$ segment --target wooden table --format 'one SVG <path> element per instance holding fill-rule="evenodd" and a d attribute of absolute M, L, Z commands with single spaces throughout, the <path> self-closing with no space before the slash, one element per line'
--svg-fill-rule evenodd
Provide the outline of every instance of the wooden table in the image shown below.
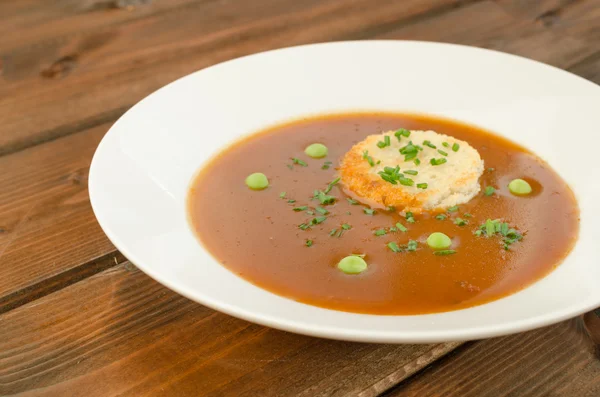
<path fill-rule="evenodd" d="M 600 396 L 600 363 L 579 319 L 523 334 L 476 342 L 425 345 L 377 345 L 330 341 L 291 334 L 251 324 L 211 310 L 171 292 L 140 272 L 112 246 L 92 215 L 87 190 L 87 177 L 91 157 L 98 143 L 111 124 L 132 105 L 157 88 L 185 74 L 228 59 L 268 49 L 313 42 L 366 39 L 412 39 L 454 42 L 496 49 L 537 59 L 600 83 L 600 0 L 72 0 L 0 0 L 0 393 L 53 396 L 161 395 L 260 396 L 482 396 L 517 395 Z"/>

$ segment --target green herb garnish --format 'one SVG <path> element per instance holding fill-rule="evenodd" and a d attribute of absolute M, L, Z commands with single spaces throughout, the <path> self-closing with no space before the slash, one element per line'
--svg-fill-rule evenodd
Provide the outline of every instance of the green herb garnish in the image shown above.
<path fill-rule="evenodd" d="M 307 239 L 305 243 L 305 244 L 307 247 L 311 247 L 313 245 L 313 241 L 308 239 Z"/>
<path fill-rule="evenodd" d="M 444 156 L 448 156 L 448 153 L 440 149 L 438 149 L 437 152 Z"/>
<path fill-rule="evenodd" d="M 451 147 L 450 146 L 447 142 L 443 142 L 442 145 L 447 148 Z"/>
<path fill-rule="evenodd" d="M 350 198 L 347 198 L 348 203 L 351 205 L 357 205 L 359 204 L 358 201 L 354 200 Z"/>
<path fill-rule="evenodd" d="M 496 189 L 495 188 L 491 186 L 487 186 L 485 189 L 484 194 L 487 196 L 489 196 L 493 195 Z"/>
<path fill-rule="evenodd" d="M 387 245 L 388 248 L 393 252 L 397 253 L 402 251 L 400 247 L 394 242 L 389 242 Z"/>
<path fill-rule="evenodd" d="M 308 209 L 308 206 L 300 206 L 302 207 L 297 207 L 293 208 L 293 211 L 297 212 L 304 211 Z"/>
<path fill-rule="evenodd" d="M 368 151 L 364 151 L 363 154 L 363 159 L 366 159 L 370 166 L 373 167 L 375 164 L 373 159 L 368 153 Z"/>
<path fill-rule="evenodd" d="M 374 233 L 375 236 L 382 236 L 387 234 L 386 230 L 382 228 L 382 229 L 375 230 Z"/>
<path fill-rule="evenodd" d="M 407 170 L 402 173 L 404 173 L 410 175 L 414 175 L 412 176 L 418 175 L 418 171 L 414 170 Z"/>
<path fill-rule="evenodd" d="M 328 218 L 326 217 L 315 217 L 317 218 L 313 218 L 310 222 L 311 225 L 315 225 L 319 224 L 323 222 Z"/>
<path fill-rule="evenodd" d="M 406 213 L 405 217 L 408 223 L 415 223 L 415 219 L 413 213 L 411 212 L 406 212 Z"/>
<path fill-rule="evenodd" d="M 459 226 L 464 226 L 468 224 L 468 221 L 465 220 L 461 218 L 458 217 L 454 219 L 454 224 L 458 225 Z"/>
<path fill-rule="evenodd" d="M 284 199 L 286 195 L 286 192 L 281 192 L 279 196 L 280 198 Z"/>
<path fill-rule="evenodd" d="M 408 230 L 405 226 L 398 222 L 398 223 L 395 224 L 396 228 L 402 232 L 407 232 Z"/>
<path fill-rule="evenodd" d="M 313 199 L 317 199 L 323 205 L 331 204 L 335 202 L 336 198 L 333 196 L 328 195 L 324 192 L 319 190 L 315 190 L 314 194 Z"/>
<path fill-rule="evenodd" d="M 415 186 L 418 186 L 416 187 L 422 189 L 426 189 L 428 188 L 428 184 L 426 183 L 419 183 Z"/>
<path fill-rule="evenodd" d="M 391 145 L 390 139 L 391 138 L 387 135 L 384 136 L 384 141 L 381 141 L 377 142 L 377 146 L 382 149 L 386 147 Z"/>
<path fill-rule="evenodd" d="M 364 208 L 363 210 L 365 214 L 369 215 L 373 215 L 375 214 L 375 210 L 368 208 Z"/>
<path fill-rule="evenodd" d="M 297 201 L 293 199 L 289 199 L 287 202 L 287 203 L 292 204 L 296 202 Z"/>
<path fill-rule="evenodd" d="M 328 184 L 328 185 L 324 192 L 326 194 L 330 192 L 333 187 L 334 186 L 339 183 L 339 182 L 341 178 L 339 177 L 337 178 Z"/>
<path fill-rule="evenodd" d="M 420 161 L 417 157 L 415 160 L 414 158 L 414 164 L 418 166 L 418 164 L 419 166 L 421 162 Z"/>
<path fill-rule="evenodd" d="M 332 162 L 330 161 L 326 161 L 322 167 L 320 168 L 324 170 L 325 170 L 329 169 L 332 164 Z"/>
<path fill-rule="evenodd" d="M 425 140 L 423 143 L 424 146 L 427 146 L 433 149 L 434 149 L 438 148 L 428 140 Z"/>
<path fill-rule="evenodd" d="M 308 166 L 308 164 L 301 160 L 297 158 L 292 158 L 293 163 L 296 164 L 306 167 Z"/>
<path fill-rule="evenodd" d="M 306 224 L 307 223 L 303 223 L 297 226 L 299 227 L 299 228 L 303 230 L 308 230 L 306 229 L 310 228 L 310 225 Z"/>
<path fill-rule="evenodd" d="M 454 250 L 440 250 L 438 251 L 434 251 L 434 255 L 442 256 L 455 254 L 457 252 Z"/>
<path fill-rule="evenodd" d="M 452 150 L 455 152 L 456 152 L 460 149 L 460 145 L 458 143 L 454 143 L 452 146 Z"/>
<path fill-rule="evenodd" d="M 408 244 L 407 245 L 407 250 L 410 251 L 416 251 L 417 249 L 418 244 L 417 241 L 413 240 L 409 240 Z"/>
<path fill-rule="evenodd" d="M 448 217 L 444 214 L 438 214 L 438 215 L 434 217 L 438 220 L 444 220 Z"/>
<path fill-rule="evenodd" d="M 441 158 L 437 159 L 433 158 L 430 160 L 430 164 L 434 166 L 437 166 L 445 163 L 448 161 L 444 158 Z"/>
<path fill-rule="evenodd" d="M 321 207 L 318 206 L 314 209 L 318 212 L 323 215 L 327 215 L 329 212 L 329 211 Z"/>
<path fill-rule="evenodd" d="M 459 207 L 458 205 L 454 205 L 456 206 L 449 207 L 447 210 L 447 212 L 454 212 L 458 211 Z"/>

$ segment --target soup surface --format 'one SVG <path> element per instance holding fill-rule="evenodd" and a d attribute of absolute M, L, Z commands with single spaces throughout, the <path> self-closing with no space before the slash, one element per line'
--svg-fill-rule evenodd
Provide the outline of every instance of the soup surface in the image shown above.
<path fill-rule="evenodd" d="M 570 188 L 548 165 L 526 149 L 484 130 L 454 121 L 421 115 L 377 113 L 351 113 L 302 119 L 265 130 L 231 146 L 211 161 L 192 182 L 188 199 L 190 223 L 200 240 L 216 259 L 231 271 L 256 285 L 282 296 L 309 304 L 337 310 L 376 314 L 419 314 L 455 310 L 488 302 L 518 291 L 547 274 L 565 258 L 576 241 L 579 227 L 579 210 Z M 413 223 L 408 222 L 405 213 L 397 209 L 373 208 L 374 212 L 338 183 L 327 193 L 337 198 L 333 204 L 323 205 L 313 199 L 315 190 L 323 190 L 339 176 L 336 170 L 340 160 L 353 145 L 370 135 L 401 128 L 416 130 L 433 130 L 466 141 L 479 152 L 486 168 L 480 180 L 481 192 L 469 202 L 449 211 L 415 214 Z M 519 231 L 523 238 L 506 248 L 500 236 L 485 237 L 476 231 L 489 220 L 499 219 Z M 436 255 L 425 243 L 431 232 L 441 232 L 451 237 L 453 255 Z M 337 268 L 338 261 L 351 254 L 363 254 L 369 268 L 360 274 L 346 274 Z M 269 187 L 261 191 L 249 189 L 244 182 L 247 174 L 263 172 L 269 178 Z M 514 196 L 508 189 L 509 182 L 517 177 L 528 181 L 534 191 L 526 196 Z M 327 145 L 328 155 L 321 159 L 309 158 L 303 150 L 315 141 Z M 416 251 L 393 252 L 387 244 L 394 242 L 401 248 L 411 240 L 417 241 Z M 326 218 L 306 229 L 298 227 L 316 217 Z M 316 213 L 316 207 L 325 208 L 328 214 Z M 406 232 L 395 228 L 397 222 L 407 228 Z"/>

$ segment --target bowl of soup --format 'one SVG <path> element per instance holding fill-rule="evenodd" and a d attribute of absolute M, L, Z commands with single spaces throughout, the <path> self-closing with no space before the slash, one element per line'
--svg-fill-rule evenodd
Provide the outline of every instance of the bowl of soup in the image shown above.
<path fill-rule="evenodd" d="M 556 322 L 600 306 L 600 292 L 593 283 L 600 275 L 599 231 L 594 226 L 600 200 L 595 127 L 600 124 L 600 88 L 592 83 L 550 66 L 499 52 L 448 44 L 395 41 L 369 41 L 318 44 L 271 51 L 219 64 L 177 80 L 141 101 L 116 122 L 99 145 L 90 170 L 90 197 L 98 221 L 115 246 L 139 268 L 164 285 L 204 305 L 256 323 L 303 334 L 354 341 L 412 343 L 475 339 L 522 331 Z"/>

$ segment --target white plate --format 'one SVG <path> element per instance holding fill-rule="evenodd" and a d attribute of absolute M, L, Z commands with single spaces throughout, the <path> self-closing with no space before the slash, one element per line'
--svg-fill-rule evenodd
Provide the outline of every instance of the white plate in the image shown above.
<path fill-rule="evenodd" d="M 93 158 L 89 179 L 91 202 L 99 223 L 116 247 L 139 268 L 164 285 L 193 300 L 233 316 L 280 329 L 316 336 L 357 341 L 412 343 L 475 339 L 522 331 L 560 321 L 600 306 L 600 228 L 595 224 L 600 210 L 600 138 L 600 87 L 564 71 L 523 58 L 487 50 L 447 44 L 393 41 L 367 41 L 320 44 L 277 50 L 234 60 L 191 74 L 155 92 L 128 111 L 106 134 Z M 565 262 L 549 275 L 520 292 L 485 305 L 452 312 L 413 316 L 379 316 L 339 312 L 306 305 L 272 294 L 241 279 L 217 263 L 193 236 L 186 217 L 186 193 L 192 177 L 207 160 L 239 137 L 297 116 L 351 110 L 372 110 L 424 112 L 465 121 L 499 133 L 527 147 L 549 162 L 574 189 L 581 209 L 580 240 Z"/>

